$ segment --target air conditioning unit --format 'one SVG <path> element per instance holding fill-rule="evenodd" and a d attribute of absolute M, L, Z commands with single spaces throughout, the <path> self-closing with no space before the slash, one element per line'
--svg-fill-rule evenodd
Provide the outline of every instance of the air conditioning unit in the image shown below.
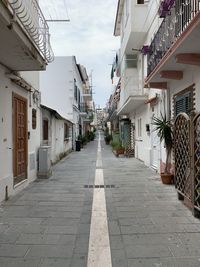
<path fill-rule="evenodd" d="M 51 155 L 51 147 L 49 146 L 41 146 L 39 149 L 39 163 L 38 174 L 38 178 L 48 178 L 50 177 L 52 173 L 51 166 L 50 153 Z"/>

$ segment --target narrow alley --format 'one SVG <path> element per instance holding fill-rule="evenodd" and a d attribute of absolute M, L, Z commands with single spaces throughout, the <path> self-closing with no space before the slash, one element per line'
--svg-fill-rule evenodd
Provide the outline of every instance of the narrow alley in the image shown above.
<path fill-rule="evenodd" d="M 174 186 L 167 186 L 162 184 L 158 175 L 139 161 L 134 158 L 115 157 L 112 152 L 110 146 L 106 146 L 101 135 L 97 133 L 97 138 L 79 152 L 74 152 L 54 166 L 53 175 L 48 179 L 38 179 L 21 192 L 0 206 L 0 267 L 51 267 L 103 267 L 149 267 L 153 266 L 160 267 L 194 267 L 200 266 L 200 256 L 199 252 L 200 238 L 200 221 L 192 216 L 191 212 L 178 200 Z"/>

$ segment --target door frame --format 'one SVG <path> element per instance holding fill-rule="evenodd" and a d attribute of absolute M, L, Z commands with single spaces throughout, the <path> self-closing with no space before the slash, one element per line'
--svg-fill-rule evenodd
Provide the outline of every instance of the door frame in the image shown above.
<path fill-rule="evenodd" d="M 160 163 L 161 157 L 161 144 L 156 132 L 153 128 L 152 124 L 153 120 L 153 115 L 151 118 L 150 136 L 151 147 L 150 160 L 150 164 L 151 168 L 157 171 L 159 170 Z M 153 151 L 155 146 L 153 141 L 155 140 L 155 136 L 156 137 L 158 142 L 155 143 L 160 146 L 156 149 L 158 153 L 156 154 L 158 154 L 157 163 L 158 163 L 157 166 L 153 164 L 154 160 L 153 162 L 154 155 Z"/>
<path fill-rule="evenodd" d="M 24 97 L 18 94 L 13 92 L 12 95 L 12 131 L 13 149 L 13 186 L 14 186 L 23 181 L 28 179 L 27 175 L 28 161 L 28 122 L 28 100 Z M 14 104 L 14 100 L 15 98 L 20 100 L 24 102 L 25 104 L 25 143 L 25 164 L 26 168 L 25 173 L 25 179 L 20 180 L 19 182 L 15 182 L 16 177 L 17 167 L 16 160 L 17 162 L 16 155 L 16 126 L 15 121 Z"/>

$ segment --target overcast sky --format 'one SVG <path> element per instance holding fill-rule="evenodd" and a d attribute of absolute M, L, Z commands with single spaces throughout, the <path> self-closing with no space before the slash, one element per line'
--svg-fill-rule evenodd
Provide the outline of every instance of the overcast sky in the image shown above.
<path fill-rule="evenodd" d="M 110 78 L 111 68 L 110 64 L 111 64 L 116 53 L 112 50 L 117 50 L 119 47 L 119 42 L 118 38 L 114 37 L 113 34 L 116 10 L 118 0 L 98 0 L 100 1 L 92 0 L 42 0 L 40 3 L 47 19 L 51 17 L 52 19 L 56 18 L 62 19 L 69 18 L 71 22 L 63 23 L 49 23 L 52 47 L 56 56 L 65 56 L 75 55 L 78 63 L 84 65 L 88 71 L 88 75 L 93 70 L 94 99 L 97 106 L 98 105 L 105 106 L 107 100 L 112 90 L 112 86 Z"/>

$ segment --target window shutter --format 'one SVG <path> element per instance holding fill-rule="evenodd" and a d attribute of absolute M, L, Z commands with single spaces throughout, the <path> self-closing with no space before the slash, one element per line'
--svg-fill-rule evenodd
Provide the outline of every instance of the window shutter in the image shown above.
<path fill-rule="evenodd" d="M 184 94 L 176 97 L 175 100 L 175 113 L 176 117 L 179 113 L 183 112 L 189 115 L 190 113 L 193 109 L 193 96 L 192 92 L 188 92 Z"/>
<path fill-rule="evenodd" d="M 37 110 L 36 109 L 32 109 L 32 129 L 36 129 L 37 125 Z"/>

